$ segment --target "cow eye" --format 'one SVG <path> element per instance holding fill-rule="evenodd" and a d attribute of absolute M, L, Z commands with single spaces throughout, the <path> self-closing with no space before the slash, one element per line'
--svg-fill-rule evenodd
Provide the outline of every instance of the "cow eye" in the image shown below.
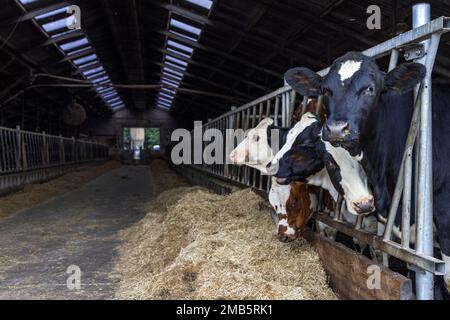
<path fill-rule="evenodd" d="M 373 86 L 369 86 L 363 90 L 363 94 L 366 95 L 368 95 L 373 96 L 375 93 L 375 87 Z"/>
<path fill-rule="evenodd" d="M 259 136 L 254 136 L 253 139 L 255 142 L 258 142 L 260 138 Z"/>

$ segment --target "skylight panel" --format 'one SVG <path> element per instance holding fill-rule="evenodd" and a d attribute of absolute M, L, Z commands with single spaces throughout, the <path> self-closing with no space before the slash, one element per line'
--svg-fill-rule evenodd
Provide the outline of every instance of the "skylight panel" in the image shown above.
<path fill-rule="evenodd" d="M 115 89 L 111 87 L 107 88 L 96 87 L 98 88 L 94 89 L 100 94 L 106 94 L 114 91 L 115 93 Z"/>
<path fill-rule="evenodd" d="M 106 80 L 110 81 L 109 80 L 109 77 L 107 76 L 103 76 L 103 77 L 96 79 L 92 80 L 92 83 L 101 83 Z"/>
<path fill-rule="evenodd" d="M 73 62 L 81 68 L 80 64 L 86 64 L 84 63 L 91 62 L 93 60 L 97 60 L 97 58 L 96 54 L 92 54 L 75 60 Z"/>
<path fill-rule="evenodd" d="M 162 83 L 167 85 L 169 86 L 173 86 L 178 88 L 179 84 L 180 83 L 177 83 L 164 79 L 161 80 Z"/>
<path fill-rule="evenodd" d="M 97 73 L 92 73 L 92 74 L 85 76 L 89 79 L 91 79 L 99 76 L 105 74 L 106 76 L 106 72 L 103 70 L 99 71 L 95 72 Z"/>
<path fill-rule="evenodd" d="M 175 41 L 169 39 L 167 42 L 168 45 L 186 52 L 190 54 L 192 54 L 194 50 L 193 48 L 179 43 Z"/>
<path fill-rule="evenodd" d="M 66 7 L 54 10 L 50 12 L 40 15 L 35 18 L 36 20 L 40 20 L 45 19 L 58 14 L 62 13 L 67 12 L 68 7 L 66 5 Z"/>
<path fill-rule="evenodd" d="M 188 58 L 192 57 L 188 54 L 175 50 L 171 48 L 168 48 L 167 51 L 169 52 L 183 56 L 187 58 Z"/>
<path fill-rule="evenodd" d="M 96 60 L 94 61 L 80 65 L 77 66 L 81 69 L 86 69 L 87 67 L 100 63 L 98 62 L 100 61 Z"/>
<path fill-rule="evenodd" d="M 158 108 L 165 110 L 170 110 L 170 107 L 167 107 L 162 105 L 158 105 Z"/>
<path fill-rule="evenodd" d="M 84 52 L 94 48 L 91 47 L 93 46 L 88 45 L 90 46 L 73 51 L 68 52 L 68 56 L 71 56 Z"/>
<path fill-rule="evenodd" d="M 167 98 L 160 95 L 158 97 L 158 101 L 163 101 L 160 99 L 164 99 L 167 100 L 163 103 L 171 104 L 174 98 L 174 97 Z"/>
<path fill-rule="evenodd" d="M 196 42 L 198 41 L 198 39 L 176 31 L 171 29 L 169 29 L 169 32 L 173 34 L 186 39 L 191 41 Z"/>
<path fill-rule="evenodd" d="M 165 72 L 180 76 L 181 77 L 183 77 L 183 74 L 182 73 L 172 69 L 170 69 L 165 66 L 163 69 L 163 73 L 167 73 Z"/>
<path fill-rule="evenodd" d="M 186 1 L 194 4 L 204 8 L 208 10 L 210 10 L 212 5 L 212 1 L 210 0 L 186 0 Z"/>
<path fill-rule="evenodd" d="M 111 93 L 100 95 L 103 97 L 101 98 L 107 99 L 109 98 L 118 96 L 118 93 L 116 92 L 111 92 Z"/>
<path fill-rule="evenodd" d="M 67 43 L 60 45 L 61 48 L 65 51 L 66 51 L 81 47 L 86 45 L 90 43 L 89 42 L 87 38 L 83 38 L 81 39 Z"/>
<path fill-rule="evenodd" d="M 201 29 L 188 24 L 174 18 L 171 18 L 170 23 L 171 26 L 178 28 L 193 34 L 199 36 L 201 32 Z"/>
<path fill-rule="evenodd" d="M 94 68 L 88 70 L 82 73 L 86 76 L 87 76 L 97 73 L 101 71 L 104 71 L 103 66 L 98 67 Z"/>
<path fill-rule="evenodd" d="M 181 71 L 186 71 L 187 67 L 185 66 L 177 65 L 173 63 L 166 61 L 165 60 L 165 65 L 169 67 L 176 68 Z"/>
<path fill-rule="evenodd" d="M 75 25 L 77 22 L 75 15 L 71 15 L 71 16 L 55 21 L 42 25 L 42 26 L 46 32 L 52 32 L 57 30 L 66 28 L 71 25 Z"/>
<path fill-rule="evenodd" d="M 163 78 L 168 77 L 169 77 L 178 81 L 181 81 L 182 79 L 182 77 L 168 73 L 164 73 L 163 76 Z"/>
<path fill-rule="evenodd" d="M 166 103 L 161 101 L 157 101 L 157 104 L 160 106 L 164 106 L 166 108 L 170 108 L 172 104 Z"/>
<path fill-rule="evenodd" d="M 52 38 L 56 38 L 70 33 L 78 31 L 75 29 L 73 30 L 69 30 L 55 34 L 50 37 Z"/>
<path fill-rule="evenodd" d="M 166 60 L 167 60 L 176 64 L 178 64 L 184 67 L 187 67 L 188 63 L 184 61 L 180 60 L 169 55 L 166 55 Z"/>
<path fill-rule="evenodd" d="M 165 98 L 171 99 L 171 100 L 175 98 L 172 96 L 161 93 L 160 92 L 160 97 Z"/>
<path fill-rule="evenodd" d="M 112 108 L 116 108 L 114 107 L 122 106 L 124 103 L 121 101 L 119 101 L 119 102 L 111 104 L 107 104 Z"/>
<path fill-rule="evenodd" d="M 105 99 L 106 102 L 111 105 L 112 104 L 114 104 L 118 102 L 122 102 L 120 98 L 118 97 L 110 99 Z"/>
<path fill-rule="evenodd" d="M 18 0 L 24 5 L 25 5 L 39 1 L 40 0 Z"/>

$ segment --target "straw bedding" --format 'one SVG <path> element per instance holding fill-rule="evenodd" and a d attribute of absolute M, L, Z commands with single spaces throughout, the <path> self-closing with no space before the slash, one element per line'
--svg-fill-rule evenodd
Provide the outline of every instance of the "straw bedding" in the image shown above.
<path fill-rule="evenodd" d="M 289 244 L 283 244 L 276 240 L 276 229 L 268 213 L 263 199 L 249 190 L 238 191 L 228 196 L 215 195 L 199 187 L 186 187 L 184 182 L 167 169 L 163 170 L 164 164 L 159 162 L 151 167 L 159 166 L 159 171 L 152 170 L 156 181 L 166 181 L 168 176 L 173 179 L 172 184 L 175 188 L 167 189 L 154 200 L 150 212 L 138 223 L 122 233 L 123 244 L 120 248 L 116 269 L 122 277 L 116 297 L 120 299 L 337 299 L 327 283 L 326 276 L 315 251 L 302 239 Z M 165 171 L 166 177 L 161 176 Z"/>
<path fill-rule="evenodd" d="M 40 184 L 34 184 L 26 185 L 23 190 L 0 198 L 0 217 L 5 217 L 16 213 L 44 202 L 68 192 L 75 190 L 79 188 L 86 183 L 111 170 L 122 166 L 118 161 L 109 161 L 98 165 L 79 168 L 60 177 Z"/>

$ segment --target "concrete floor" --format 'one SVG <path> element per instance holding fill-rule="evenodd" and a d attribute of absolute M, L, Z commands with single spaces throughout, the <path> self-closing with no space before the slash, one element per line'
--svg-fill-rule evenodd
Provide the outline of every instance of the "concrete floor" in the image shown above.
<path fill-rule="evenodd" d="M 149 167 L 141 166 L 125 166 L 108 173 L 90 182 L 77 191 L 72 192 L 14 216 L 0 220 L 0 299 L 113 299 L 118 277 L 112 272 L 119 242 L 117 233 L 143 217 L 153 194 Z M 76 285 L 73 275 L 66 272 L 71 265 L 79 267 L 81 271 L 81 290 L 69 290 L 66 282 Z"/>

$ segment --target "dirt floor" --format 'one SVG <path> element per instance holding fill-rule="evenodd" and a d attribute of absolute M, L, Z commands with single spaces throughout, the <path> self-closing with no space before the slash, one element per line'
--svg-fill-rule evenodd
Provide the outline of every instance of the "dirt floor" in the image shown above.
<path fill-rule="evenodd" d="M 265 200 L 249 190 L 240 190 L 228 196 L 215 195 L 200 187 L 189 187 L 162 162 L 153 162 L 152 169 L 156 188 L 160 193 L 152 203 L 146 216 L 130 228 L 121 232 L 122 243 L 119 249 L 119 255 L 115 270 L 122 276 L 116 296 L 120 299 L 322 299 L 336 299 L 335 295 L 328 285 L 325 273 L 315 250 L 303 238 L 288 244 L 280 243 L 276 238 L 276 228 L 270 216 Z"/>
<path fill-rule="evenodd" d="M 15 212 L 36 203 L 40 204 L 0 220 L 0 299 L 114 299 L 118 278 L 113 271 L 114 262 L 120 242 L 118 233 L 144 217 L 153 194 L 150 171 L 148 166 L 124 166 L 111 170 L 118 165 L 111 163 L 102 166 L 72 173 L 46 184 L 28 187 L 24 192 L 7 197 L 12 204 L 7 212 Z M 81 271 L 80 290 L 70 290 L 67 284 L 77 285 L 77 270 Z M 95 177 L 91 182 L 84 183 Z M 74 191 L 60 195 L 70 190 Z"/>
<path fill-rule="evenodd" d="M 120 162 L 116 161 L 108 161 L 108 162 L 97 165 L 82 167 L 53 180 L 40 184 L 33 184 L 25 186 L 23 190 L 0 198 L 0 218 L 2 218 L 22 211 L 26 209 L 42 203 L 71 191 L 77 190 L 86 183 L 107 172 L 121 166 Z"/>

